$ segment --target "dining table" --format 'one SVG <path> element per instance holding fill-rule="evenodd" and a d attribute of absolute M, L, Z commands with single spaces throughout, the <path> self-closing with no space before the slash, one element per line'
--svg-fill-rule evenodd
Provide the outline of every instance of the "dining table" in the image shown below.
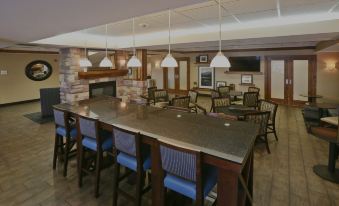
<path fill-rule="evenodd" d="M 217 112 L 220 113 L 222 113 L 229 116 L 233 116 L 239 120 L 242 120 L 246 114 L 258 112 L 259 111 L 252 107 L 248 107 L 243 105 L 232 105 L 225 107 L 221 107 L 217 108 Z"/>
<path fill-rule="evenodd" d="M 202 114 L 191 113 L 183 112 L 137 104 L 122 102 L 116 99 L 108 97 L 102 97 L 77 102 L 57 104 L 54 107 L 69 113 L 72 117 L 84 116 L 98 119 L 100 127 L 105 130 L 112 131 L 114 127 L 141 134 L 142 138 L 142 143 L 150 146 L 151 152 L 152 205 L 160 206 L 165 205 L 164 193 L 159 191 L 164 191 L 163 180 L 164 174 L 161 168 L 161 163 L 159 145 L 159 141 L 202 152 L 202 163 L 216 167 L 218 172 L 217 185 L 217 205 L 251 205 L 253 197 L 253 163 L 254 161 L 253 150 L 258 125 L 248 122 L 228 120 L 222 120 Z M 81 135 L 77 139 L 77 144 L 81 143 Z"/>

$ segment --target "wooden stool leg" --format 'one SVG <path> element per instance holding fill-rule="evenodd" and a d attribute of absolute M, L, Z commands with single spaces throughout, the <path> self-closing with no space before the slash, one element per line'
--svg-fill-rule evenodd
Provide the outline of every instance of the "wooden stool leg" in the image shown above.
<path fill-rule="evenodd" d="M 85 153 L 84 149 L 81 145 L 78 152 L 80 153 L 79 157 L 80 155 L 78 170 L 79 174 L 78 175 L 78 185 L 81 189 L 82 185 L 82 181 L 83 175 L 82 169 L 83 170 L 84 157 L 84 153 Z"/>
<path fill-rule="evenodd" d="M 113 187 L 113 204 L 111 205 L 116 206 L 117 206 L 118 194 L 119 184 L 120 168 L 120 164 L 116 162 L 116 164 L 114 168 L 115 169 L 114 172 L 114 176 L 113 180 L 114 178 Z"/>
<path fill-rule="evenodd" d="M 268 153 L 270 154 L 270 151 L 268 141 L 267 134 L 264 136 L 265 140 L 266 148 Z"/>
<path fill-rule="evenodd" d="M 58 138 L 59 138 L 58 134 L 55 134 L 55 142 L 54 146 L 53 161 L 53 168 L 55 171 L 56 167 L 56 164 L 58 152 Z"/>
<path fill-rule="evenodd" d="M 97 151 L 96 167 L 96 171 L 95 188 L 95 196 L 96 198 L 99 197 L 99 193 L 100 177 L 101 167 L 103 156 L 103 152 L 101 151 Z"/>
<path fill-rule="evenodd" d="M 275 125 L 273 125 L 273 130 L 276 141 L 278 141 L 278 137 L 277 137 Z"/>
<path fill-rule="evenodd" d="M 135 204 L 136 206 L 140 206 L 141 205 L 142 195 L 142 191 L 144 179 L 143 171 L 138 171 L 137 174 L 137 178 L 136 193 L 136 197 Z"/>
<path fill-rule="evenodd" d="M 70 137 L 66 137 L 65 149 L 64 156 L 64 165 L 63 176 L 66 177 L 67 175 L 67 173 L 68 159 L 70 148 Z"/>

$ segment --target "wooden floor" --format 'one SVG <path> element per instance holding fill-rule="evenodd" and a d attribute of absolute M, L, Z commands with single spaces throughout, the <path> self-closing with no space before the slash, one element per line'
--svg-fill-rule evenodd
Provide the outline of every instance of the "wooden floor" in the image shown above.
<path fill-rule="evenodd" d="M 67 178 L 62 177 L 62 165 L 58 165 L 57 171 L 52 171 L 52 159 L 54 128 L 53 122 L 41 125 L 33 122 L 22 115 L 39 111 L 39 103 L 29 103 L 0 109 L 0 206 L 21 205 L 111 205 L 112 199 L 112 168 L 106 169 L 102 174 L 101 195 L 97 200 L 93 195 L 94 186 L 92 178 L 85 176 L 83 189 L 79 189 L 77 185 L 76 164 L 74 160 L 70 162 L 69 174 Z M 327 160 L 328 144 L 306 133 L 300 109 L 285 107 L 279 107 L 277 119 L 279 142 L 276 142 L 273 136 L 270 137 L 270 145 L 272 153 L 268 155 L 263 145 L 258 145 L 255 150 L 254 175 L 254 199 L 255 205 L 319 205 L 323 206 L 330 205 L 339 205 L 339 186 L 323 180 L 313 173 L 312 166 L 319 163 L 326 164 Z M 144 205 L 151 205 L 149 192 L 144 199 Z M 121 199 L 118 204 L 124 206 L 131 205 L 127 200 Z M 131 191 L 131 186 L 125 183 L 124 188 Z M 182 205 L 176 201 L 171 205 Z"/>

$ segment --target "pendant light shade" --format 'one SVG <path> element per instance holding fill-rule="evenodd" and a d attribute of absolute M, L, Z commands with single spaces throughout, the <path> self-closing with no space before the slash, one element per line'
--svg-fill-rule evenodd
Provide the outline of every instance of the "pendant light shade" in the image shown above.
<path fill-rule="evenodd" d="M 142 65 L 139 59 L 134 55 L 129 59 L 129 60 L 127 64 L 127 67 L 141 67 Z"/>
<path fill-rule="evenodd" d="M 161 63 L 161 67 L 178 67 L 178 64 L 175 58 L 169 53 L 163 60 Z"/>
<path fill-rule="evenodd" d="M 80 62 L 80 67 L 92 67 L 92 63 L 90 61 L 87 57 L 84 57 L 80 59 L 79 64 Z"/>
<path fill-rule="evenodd" d="M 127 67 L 141 67 L 142 65 L 140 61 L 137 57 L 136 55 L 135 42 L 135 18 L 132 19 L 133 23 L 133 30 L 132 28 L 133 32 L 133 55 L 129 60 L 127 63 Z"/>
<path fill-rule="evenodd" d="M 113 65 L 111 61 L 109 60 L 107 56 L 105 57 L 104 58 L 100 63 L 99 66 L 102 67 L 112 67 Z"/>
<path fill-rule="evenodd" d="M 210 67 L 223 68 L 227 68 L 231 67 L 230 63 L 227 57 L 222 53 L 221 48 L 221 5 L 220 0 L 218 1 L 219 5 L 218 4 L 219 8 L 219 51 L 215 57 L 212 60 L 210 64 Z"/>
<path fill-rule="evenodd" d="M 231 67 L 230 63 L 228 59 L 222 52 L 218 52 L 217 54 L 212 60 L 210 64 L 210 67 L 225 68 L 225 67 L 227 68 Z"/>
<path fill-rule="evenodd" d="M 85 52 L 84 50 L 85 56 L 81 58 L 80 59 L 79 63 L 80 67 L 84 68 L 91 67 L 92 67 L 92 63 L 90 61 L 87 56 L 87 46 L 85 41 Z"/>
<path fill-rule="evenodd" d="M 107 56 L 108 56 L 107 53 L 107 23 L 105 26 L 105 35 L 106 51 L 106 55 L 104 59 L 103 58 L 99 65 L 101 67 L 113 67 L 113 65 L 111 61 Z"/>
<path fill-rule="evenodd" d="M 168 35 L 169 34 L 168 38 L 169 44 L 169 52 L 166 57 L 162 60 L 161 65 L 161 67 L 178 67 L 178 64 L 174 57 L 171 54 L 171 12 L 169 9 L 168 13 L 169 11 L 169 20 L 168 18 L 169 22 L 169 31 Z"/>

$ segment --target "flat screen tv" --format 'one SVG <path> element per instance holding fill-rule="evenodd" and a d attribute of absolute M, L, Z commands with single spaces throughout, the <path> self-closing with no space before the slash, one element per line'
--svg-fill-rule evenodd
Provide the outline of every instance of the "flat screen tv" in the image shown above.
<path fill-rule="evenodd" d="M 230 70 L 228 71 L 233 72 L 260 72 L 260 56 L 247 56 L 245 57 L 229 57 L 229 60 L 231 64 Z"/>

